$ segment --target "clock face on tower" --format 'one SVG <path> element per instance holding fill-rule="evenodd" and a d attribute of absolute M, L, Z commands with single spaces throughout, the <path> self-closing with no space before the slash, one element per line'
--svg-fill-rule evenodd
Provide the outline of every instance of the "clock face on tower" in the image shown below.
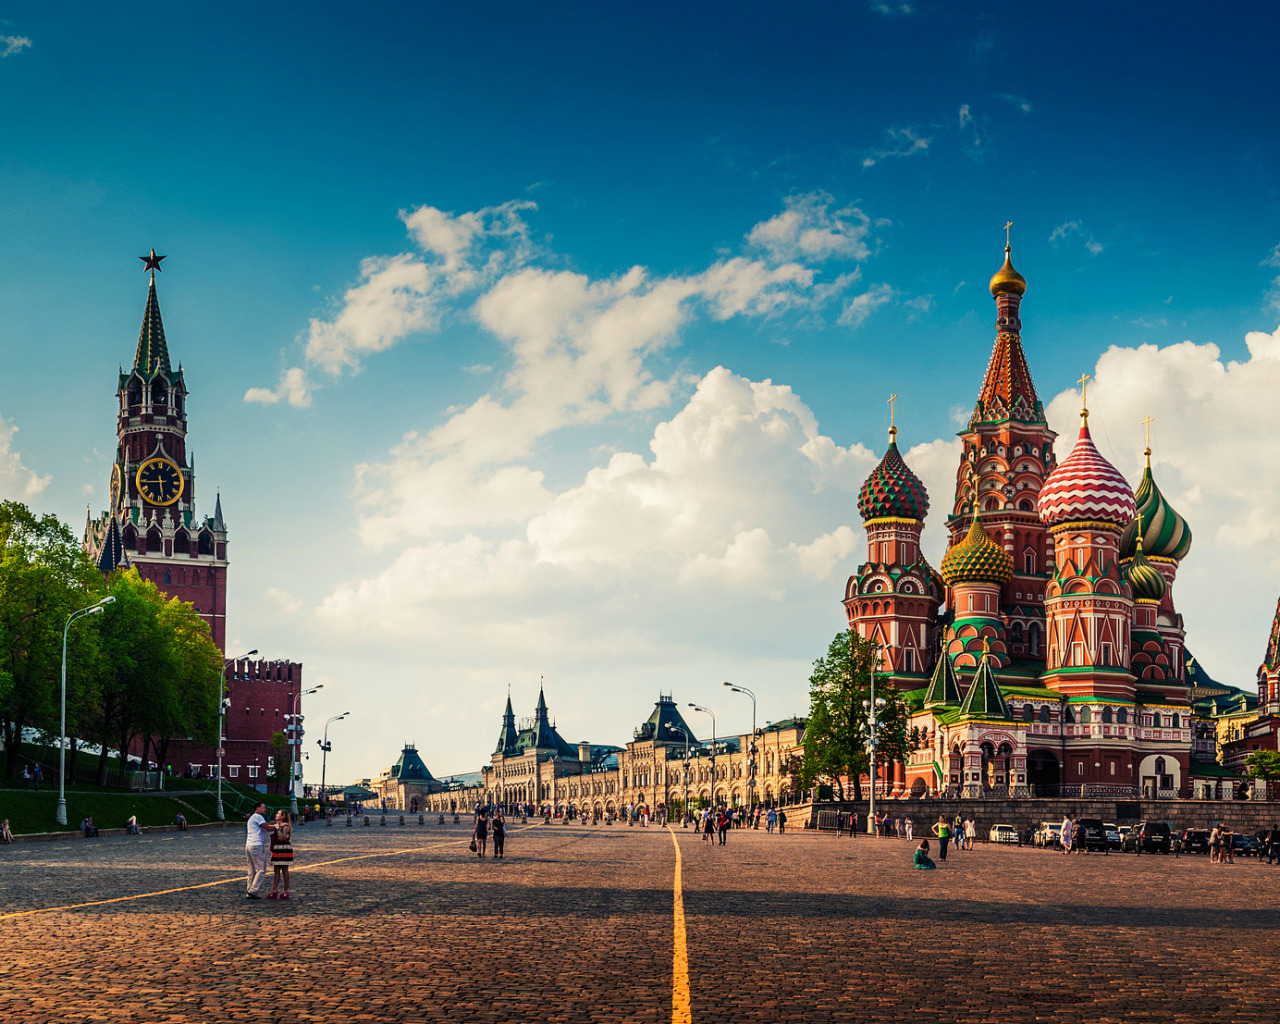
<path fill-rule="evenodd" d="M 184 480 L 181 470 L 175 463 L 164 457 L 156 457 L 146 461 L 140 466 L 136 476 L 136 482 L 140 495 L 148 502 L 154 505 L 164 506 L 174 504 L 181 496 L 184 489 Z"/>

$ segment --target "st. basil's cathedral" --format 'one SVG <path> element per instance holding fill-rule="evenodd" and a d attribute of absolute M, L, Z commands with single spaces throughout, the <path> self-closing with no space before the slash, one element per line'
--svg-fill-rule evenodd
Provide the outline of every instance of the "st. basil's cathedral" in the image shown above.
<path fill-rule="evenodd" d="M 893 425 L 887 452 L 861 488 L 858 505 L 867 536 L 868 559 L 848 581 L 844 602 L 851 629 L 880 645 L 880 672 L 901 694 L 909 709 L 909 753 L 906 762 L 882 766 L 884 790 L 893 795 L 1027 796 L 1086 791 L 1098 795 L 1190 796 L 1194 722 L 1184 654 L 1184 628 L 1172 598 L 1176 573 L 1191 546 L 1191 529 L 1162 495 L 1148 463 L 1136 491 L 1094 447 L 1085 402 L 1077 441 L 1061 463 L 1024 355 L 1019 314 L 1027 280 L 1013 268 L 1008 244 L 1003 265 L 989 282 L 997 313 L 994 349 L 963 441 L 948 529 L 950 546 L 937 571 L 927 563 L 919 547 L 929 495 L 899 453 Z"/>

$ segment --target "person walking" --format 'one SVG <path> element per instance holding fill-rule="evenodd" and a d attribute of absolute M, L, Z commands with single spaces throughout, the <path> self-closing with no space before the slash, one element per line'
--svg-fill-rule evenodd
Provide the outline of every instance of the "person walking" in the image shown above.
<path fill-rule="evenodd" d="M 505 859 L 504 849 L 506 829 L 505 820 L 500 809 L 494 815 L 492 825 L 493 843 L 494 847 L 493 858 L 498 859 Z"/>
<path fill-rule="evenodd" d="M 484 810 L 480 809 L 476 815 L 475 826 L 473 830 L 473 837 L 479 858 L 484 859 L 488 834 L 488 820 Z"/>
<path fill-rule="evenodd" d="M 24 764 L 22 774 L 24 785 L 24 790 L 29 790 L 31 777 L 30 766 Z"/>
<path fill-rule="evenodd" d="M 38 793 L 39 790 L 42 773 L 41 765 L 37 762 L 33 767 L 32 777 L 33 781 L 33 790 Z"/>
<path fill-rule="evenodd" d="M 1208 838 L 1209 854 L 1210 863 L 1218 863 L 1221 858 L 1221 823 L 1217 822 L 1213 827 Z"/>
<path fill-rule="evenodd" d="M 948 846 L 952 833 L 952 828 L 946 819 L 944 815 L 939 815 L 938 822 L 934 825 L 932 830 L 939 842 L 939 860 L 944 862 L 947 858 L 947 852 Z"/>
<path fill-rule="evenodd" d="M 1234 834 L 1229 824 L 1223 823 L 1221 833 L 1221 857 L 1219 863 L 1234 864 Z"/>
<path fill-rule="evenodd" d="M 290 899 L 289 869 L 294 859 L 294 853 L 291 841 L 291 825 L 284 810 L 279 810 L 276 814 L 270 842 L 270 863 L 273 869 L 273 880 L 271 890 L 267 895 L 267 899 Z M 281 892 L 282 875 L 283 876 L 283 888 Z"/>
<path fill-rule="evenodd" d="M 952 828 L 954 841 L 953 844 L 954 849 L 963 849 L 964 839 L 965 834 L 964 829 L 964 819 L 958 812 L 952 823 Z"/>
<path fill-rule="evenodd" d="M 913 840 L 913 817 L 907 816 L 904 820 L 906 838 L 909 842 Z"/>
<path fill-rule="evenodd" d="M 716 821 L 719 843 L 719 845 L 726 845 L 726 839 L 729 826 L 729 814 L 726 810 L 722 808 L 719 813 Z"/>
<path fill-rule="evenodd" d="M 780 835 L 785 833 L 786 816 L 785 811 L 780 810 L 778 814 L 778 831 Z"/>
<path fill-rule="evenodd" d="M 715 845 L 714 833 L 715 821 L 710 807 L 703 810 L 703 841 L 708 842 L 711 846 Z"/>
<path fill-rule="evenodd" d="M 976 838 L 976 824 L 971 815 L 965 822 L 965 841 L 967 849 L 972 850 L 974 842 Z"/>
<path fill-rule="evenodd" d="M 766 830 L 768 834 L 772 834 L 776 825 L 777 817 L 776 811 L 774 808 L 770 808 L 767 813 L 766 818 Z"/>
<path fill-rule="evenodd" d="M 1069 816 L 1065 815 L 1061 827 L 1061 833 L 1060 840 L 1063 848 L 1062 853 L 1066 855 L 1072 852 L 1074 833 L 1074 826 Z"/>
<path fill-rule="evenodd" d="M 266 803 L 259 801 L 255 806 L 254 811 L 247 821 L 246 852 L 248 870 L 246 896 L 250 899 L 261 899 L 260 890 L 265 882 L 269 843 L 272 827 L 267 824 L 265 817 Z"/>
<path fill-rule="evenodd" d="M 1280 855 L 1280 825 L 1274 823 L 1267 837 L 1267 864 L 1273 864 Z"/>

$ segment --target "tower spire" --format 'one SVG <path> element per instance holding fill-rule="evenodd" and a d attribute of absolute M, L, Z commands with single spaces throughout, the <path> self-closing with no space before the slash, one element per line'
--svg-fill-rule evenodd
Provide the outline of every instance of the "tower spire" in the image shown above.
<path fill-rule="evenodd" d="M 167 257 L 156 257 L 153 248 L 150 256 L 139 257 L 147 265 L 143 268 L 151 272 L 148 293 L 133 369 L 147 380 L 161 370 L 167 375 L 171 373 L 170 360 L 155 285 L 155 273 L 160 270 L 159 261 Z"/>

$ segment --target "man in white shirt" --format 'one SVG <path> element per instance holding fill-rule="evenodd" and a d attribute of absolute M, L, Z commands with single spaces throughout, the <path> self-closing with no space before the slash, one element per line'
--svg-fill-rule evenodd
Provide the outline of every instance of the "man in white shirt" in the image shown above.
<path fill-rule="evenodd" d="M 260 899 L 259 891 L 264 885 L 267 868 L 270 831 L 264 815 L 265 803 L 259 802 L 247 822 L 246 851 L 248 863 L 247 898 Z"/>

